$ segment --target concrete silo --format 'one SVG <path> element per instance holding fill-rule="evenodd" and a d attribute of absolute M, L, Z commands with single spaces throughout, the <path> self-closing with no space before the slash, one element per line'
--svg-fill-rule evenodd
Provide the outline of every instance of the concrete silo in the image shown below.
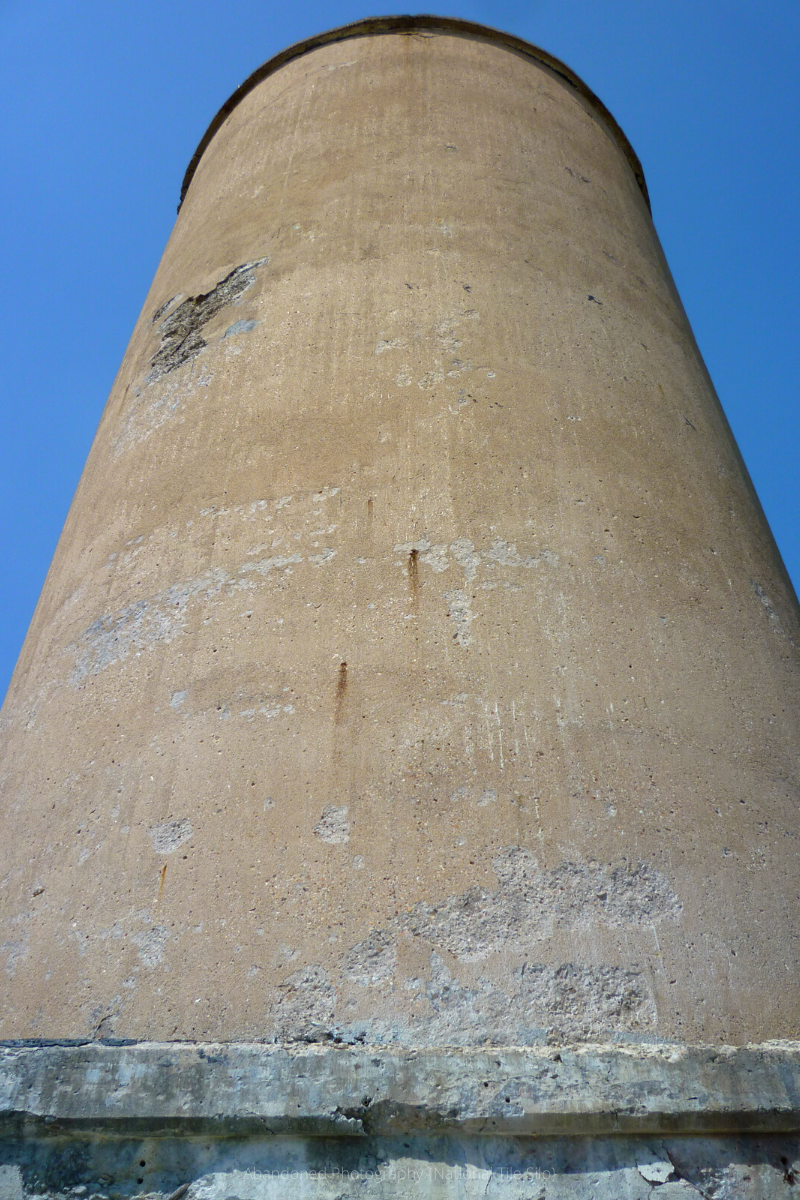
<path fill-rule="evenodd" d="M 291 1170 L 307 1194 L 336 1196 L 337 1170 L 354 1170 L 363 1195 L 405 1194 L 411 1163 L 430 1194 L 587 1195 L 709 1194 L 709 1186 L 771 1197 L 793 1187 L 798 1129 L 798 605 L 696 346 L 652 225 L 640 164 L 614 119 L 567 67 L 520 40 L 457 20 L 417 17 L 365 21 L 291 48 L 255 73 L 219 112 L 189 169 L 178 219 L 115 384 L 3 709 L 3 1036 L 7 1194 L 46 1194 L 68 1184 L 110 1195 L 190 1185 L 195 1196 L 274 1194 L 274 1171 Z"/>

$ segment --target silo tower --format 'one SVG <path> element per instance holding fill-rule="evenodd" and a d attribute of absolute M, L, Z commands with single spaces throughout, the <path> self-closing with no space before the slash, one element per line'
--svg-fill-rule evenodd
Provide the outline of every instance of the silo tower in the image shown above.
<path fill-rule="evenodd" d="M 292 47 L 255 72 L 219 111 L 189 167 L 175 226 L 109 400 L 2 712 L 2 1125 L 0 1196 L 241 1196 L 433 1195 L 531 1197 L 790 1195 L 800 1168 L 798 718 L 798 604 L 689 327 L 653 227 L 641 165 L 612 115 L 565 65 L 517 38 L 455 19 L 411 17 L 366 20 Z"/>

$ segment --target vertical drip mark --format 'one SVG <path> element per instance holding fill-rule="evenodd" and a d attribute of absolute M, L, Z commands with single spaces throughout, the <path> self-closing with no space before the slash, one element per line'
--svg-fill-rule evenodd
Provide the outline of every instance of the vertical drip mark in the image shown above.
<path fill-rule="evenodd" d="M 418 551 L 415 547 L 409 553 L 407 567 L 410 591 L 414 608 L 416 609 L 418 605 L 419 595 L 419 584 Z"/>
<path fill-rule="evenodd" d="M 160 873 L 160 882 L 157 902 L 161 902 L 160 901 L 163 895 L 167 866 L 165 862 Z"/>
<path fill-rule="evenodd" d="M 347 665 L 346 661 L 341 661 L 337 677 L 334 720 L 334 724 L 339 724 L 342 718 L 343 708 L 347 687 Z"/>
<path fill-rule="evenodd" d="M 363 510 L 363 517 L 361 514 L 358 520 L 359 532 L 365 546 L 372 547 L 373 537 L 374 497 L 368 497 Z"/>

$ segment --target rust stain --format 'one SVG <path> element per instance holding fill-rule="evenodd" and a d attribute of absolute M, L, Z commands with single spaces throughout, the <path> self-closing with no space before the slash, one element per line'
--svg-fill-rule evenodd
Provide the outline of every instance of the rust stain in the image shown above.
<path fill-rule="evenodd" d="M 419 580 L 418 557 L 418 550 L 413 547 L 409 553 L 407 566 L 409 583 L 411 593 L 415 606 L 418 602 L 419 596 Z"/>
<path fill-rule="evenodd" d="M 160 878 L 160 883 L 158 897 L 158 901 L 160 901 L 162 897 L 164 889 L 165 878 L 167 869 L 167 864 L 165 863 L 161 869 Z"/>
<path fill-rule="evenodd" d="M 341 721 L 344 703 L 347 687 L 347 665 L 346 661 L 341 661 L 337 678 L 336 692 L 335 713 L 334 719 L 337 724 Z"/>

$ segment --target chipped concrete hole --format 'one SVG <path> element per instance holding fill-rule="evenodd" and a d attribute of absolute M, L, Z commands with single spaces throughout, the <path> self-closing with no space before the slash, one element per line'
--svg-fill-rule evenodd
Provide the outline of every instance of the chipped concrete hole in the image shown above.
<path fill-rule="evenodd" d="M 166 313 L 159 326 L 161 345 L 152 358 L 146 378 L 148 383 L 154 383 L 195 358 L 207 345 L 200 331 L 225 306 L 235 302 L 254 283 L 256 269 L 269 260 L 265 257 L 235 268 L 207 293 L 186 298 L 174 307 L 174 299 L 158 309 L 153 318 L 154 324 Z M 227 330 L 223 337 L 255 328 L 255 322 L 238 321 Z"/>
<path fill-rule="evenodd" d="M 150 828 L 149 832 L 152 839 L 154 849 L 157 854 L 161 855 L 174 853 L 186 842 L 192 837 L 194 830 L 188 818 L 181 818 L 166 822 Z"/>
<path fill-rule="evenodd" d="M 350 832 L 350 822 L 348 818 L 348 805 L 339 806 L 332 804 L 327 804 L 324 808 L 320 819 L 314 829 L 316 836 L 328 844 L 337 845 L 345 843 L 349 840 Z"/>

